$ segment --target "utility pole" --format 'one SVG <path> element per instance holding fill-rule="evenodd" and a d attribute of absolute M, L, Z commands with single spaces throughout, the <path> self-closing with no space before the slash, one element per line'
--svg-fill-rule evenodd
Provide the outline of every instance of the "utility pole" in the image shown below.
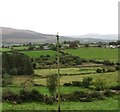
<path fill-rule="evenodd" d="M 59 79 L 57 79 L 58 83 L 57 82 L 58 90 L 58 112 L 60 112 L 60 64 L 59 66 L 60 62 L 60 58 L 59 51 L 60 51 L 59 44 L 60 46 L 59 41 L 59 37 L 58 32 L 56 36 L 57 38 L 57 64 L 58 74 L 57 78 Z"/>

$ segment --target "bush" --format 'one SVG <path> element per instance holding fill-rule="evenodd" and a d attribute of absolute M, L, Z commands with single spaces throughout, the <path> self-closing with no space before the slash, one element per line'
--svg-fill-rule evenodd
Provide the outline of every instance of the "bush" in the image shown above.
<path fill-rule="evenodd" d="M 43 102 L 44 100 L 44 96 L 41 94 L 36 90 L 32 90 L 31 93 L 31 99 L 32 101 L 36 101 Z"/>
<path fill-rule="evenodd" d="M 107 89 L 104 93 L 105 96 L 108 97 L 112 96 L 114 93 L 112 91 L 108 90 Z"/>
<path fill-rule="evenodd" d="M 107 72 L 113 72 L 117 71 L 113 68 L 109 68 L 108 70 L 107 68 Z"/>
<path fill-rule="evenodd" d="M 106 89 L 105 88 L 105 81 L 100 79 L 97 79 L 94 83 L 95 89 L 99 91 L 102 90 Z"/>
<path fill-rule="evenodd" d="M 95 71 L 98 73 L 102 73 L 102 69 L 99 68 Z"/>
<path fill-rule="evenodd" d="M 69 83 L 64 83 L 64 86 L 71 86 L 73 84 Z"/>
<path fill-rule="evenodd" d="M 12 75 L 17 75 L 18 73 L 18 72 L 17 68 L 14 68 L 10 70 L 9 74 Z"/>
<path fill-rule="evenodd" d="M 47 80 L 47 86 L 51 95 L 54 96 L 55 92 L 56 92 L 57 80 L 57 74 L 53 74 L 55 75 L 50 75 Z"/>
<path fill-rule="evenodd" d="M 20 98 L 22 102 L 26 102 L 35 101 L 44 102 L 44 95 L 40 94 L 37 90 L 27 91 L 23 89 L 20 91 Z"/>
<path fill-rule="evenodd" d="M 84 77 L 82 83 L 85 88 L 87 88 L 91 85 L 92 79 L 91 77 Z"/>
<path fill-rule="evenodd" d="M 86 93 L 82 91 L 76 91 L 76 92 L 69 94 L 62 95 L 62 98 L 68 101 L 81 101 L 84 97 L 85 99 L 88 98 L 89 95 Z"/>
<path fill-rule="evenodd" d="M 62 95 L 62 98 L 67 101 L 77 101 L 86 102 L 90 102 L 96 99 L 104 100 L 102 99 L 104 99 L 103 94 L 102 94 L 99 92 L 95 92 L 89 93 L 81 91 L 77 91 L 75 92 L 70 94 L 66 94 Z"/>
<path fill-rule="evenodd" d="M 106 71 L 106 69 L 104 68 L 100 69 L 99 67 L 96 71 L 98 73 L 105 73 Z"/>
<path fill-rule="evenodd" d="M 5 92 L 2 96 L 2 100 L 4 101 L 8 101 L 12 103 L 21 103 L 21 101 L 19 95 L 12 92 L 12 91 L 9 90 Z"/>
<path fill-rule="evenodd" d="M 99 92 L 96 91 L 96 92 L 91 93 L 90 96 L 91 98 L 95 98 L 103 100 L 101 99 L 103 99 L 103 95 Z"/>
<path fill-rule="evenodd" d="M 6 86 L 12 84 L 12 77 L 8 74 L 6 73 L 2 75 L 2 86 Z"/>
<path fill-rule="evenodd" d="M 114 65 L 114 63 L 108 60 L 106 60 L 102 62 L 104 63 L 102 64 L 109 65 Z"/>
<path fill-rule="evenodd" d="M 110 89 L 115 90 L 120 90 L 120 85 L 118 85 L 110 87 Z"/>
<path fill-rule="evenodd" d="M 82 82 L 78 81 L 72 81 L 72 86 L 78 86 L 78 87 L 82 86 Z"/>
<path fill-rule="evenodd" d="M 120 66 L 116 66 L 116 70 L 120 70 Z"/>

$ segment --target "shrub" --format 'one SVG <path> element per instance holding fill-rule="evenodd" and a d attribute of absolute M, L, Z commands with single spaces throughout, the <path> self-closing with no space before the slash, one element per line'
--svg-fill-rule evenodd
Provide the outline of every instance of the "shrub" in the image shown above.
<path fill-rule="evenodd" d="M 105 96 L 108 97 L 112 96 L 114 93 L 110 90 L 106 90 L 104 93 Z"/>
<path fill-rule="evenodd" d="M 2 86 L 6 86 L 12 84 L 12 77 L 8 74 L 6 73 L 2 75 Z"/>
<path fill-rule="evenodd" d="M 120 65 L 120 62 L 117 62 L 116 65 Z"/>
<path fill-rule="evenodd" d="M 64 86 L 71 86 L 73 84 L 69 83 L 64 83 Z"/>
<path fill-rule="evenodd" d="M 17 68 L 14 68 L 10 70 L 9 74 L 12 75 L 17 75 L 18 73 L 18 72 Z"/>
<path fill-rule="evenodd" d="M 22 102 L 26 102 L 35 101 L 44 102 L 44 95 L 40 94 L 38 91 L 34 90 L 30 91 L 27 91 L 23 89 L 20 91 L 20 98 Z"/>
<path fill-rule="evenodd" d="M 102 69 L 99 68 L 95 71 L 98 73 L 102 73 Z"/>
<path fill-rule="evenodd" d="M 105 81 L 100 79 L 97 79 L 94 83 L 95 89 L 99 91 L 100 90 L 104 90 L 105 88 Z"/>
<path fill-rule="evenodd" d="M 21 101 L 19 95 L 14 93 L 15 92 L 13 92 L 9 90 L 5 92 L 2 96 L 2 100 L 4 101 L 8 101 L 12 103 L 21 103 Z"/>
<path fill-rule="evenodd" d="M 56 92 L 57 80 L 57 74 L 52 74 L 54 75 L 50 75 L 47 80 L 47 86 L 51 95 L 54 96 L 55 92 Z"/>
<path fill-rule="evenodd" d="M 116 70 L 120 70 L 120 66 L 116 66 Z"/>
<path fill-rule="evenodd" d="M 33 89 L 31 92 L 31 99 L 32 101 L 36 101 L 43 102 L 44 100 L 44 96 L 38 92 L 38 91 Z"/>
<path fill-rule="evenodd" d="M 44 101 L 46 104 L 51 104 L 49 105 L 53 104 L 53 99 L 51 97 L 45 96 Z"/>
<path fill-rule="evenodd" d="M 87 88 L 91 85 L 92 79 L 91 77 L 84 77 L 82 83 L 85 88 Z"/>
<path fill-rule="evenodd" d="M 110 87 L 110 89 L 115 90 L 120 90 L 120 85 L 118 85 Z"/>
<path fill-rule="evenodd" d="M 103 99 L 103 96 L 100 92 L 96 91 L 90 94 L 91 99 L 92 98 L 102 99 L 101 100 Z"/>
<path fill-rule="evenodd" d="M 104 63 L 102 64 L 109 65 L 114 65 L 114 63 L 108 60 L 106 60 L 102 62 Z"/>
<path fill-rule="evenodd" d="M 108 70 L 107 68 L 107 72 L 113 72 L 117 71 L 113 68 L 109 68 Z"/>
<path fill-rule="evenodd" d="M 82 82 L 78 81 L 72 81 L 72 86 L 78 86 L 78 87 L 82 86 Z"/>

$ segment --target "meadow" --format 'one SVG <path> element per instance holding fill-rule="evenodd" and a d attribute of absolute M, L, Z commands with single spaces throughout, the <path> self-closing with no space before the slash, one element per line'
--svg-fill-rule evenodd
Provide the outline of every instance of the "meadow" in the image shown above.
<path fill-rule="evenodd" d="M 64 83 L 68 83 L 74 81 L 83 81 L 81 80 L 85 77 L 92 77 L 94 82 L 95 81 L 98 79 L 102 79 L 101 80 L 105 81 L 105 82 L 108 87 L 114 85 L 112 86 L 118 85 L 118 72 L 111 72 L 109 73 L 101 73 L 93 74 L 79 75 L 72 75 L 64 76 L 66 75 L 62 76 L 61 77 L 60 84 L 63 85 Z M 34 81 L 38 84 L 46 85 L 46 78 L 44 78 L 34 77 Z"/>
<path fill-rule="evenodd" d="M 50 55 L 51 57 L 55 57 L 55 56 L 57 53 L 55 51 L 51 50 L 41 50 L 37 51 L 24 51 L 20 53 L 25 53 L 23 54 L 30 56 L 28 57 L 36 58 L 40 57 L 42 55 Z"/>
<path fill-rule="evenodd" d="M 96 74 L 96 69 L 99 68 L 104 68 L 105 66 L 99 64 L 98 66 L 91 65 L 94 63 L 84 63 L 90 65 L 83 67 L 83 66 L 64 68 L 60 68 L 60 75 L 61 73 L 60 80 L 60 92 L 63 94 L 68 94 L 77 91 L 92 92 L 97 90 L 93 89 L 81 87 L 69 86 L 62 86 L 66 83 L 70 83 L 73 81 L 81 81 L 86 77 L 90 77 L 93 79 L 93 83 L 99 79 L 103 81 L 105 84 L 106 88 L 109 88 L 113 86 L 117 86 L 119 83 L 118 75 L 118 71 L 113 72 L 97 73 Z M 9 90 L 19 94 L 20 90 L 23 89 L 23 83 L 28 80 L 32 80 L 34 84 L 35 85 L 29 84 L 27 85 L 26 89 L 30 90 L 34 89 L 45 95 L 51 96 L 47 87 L 47 77 L 52 74 L 56 74 L 57 76 L 57 69 L 53 68 L 45 69 L 40 68 L 42 69 L 35 69 L 34 71 L 34 75 L 30 76 L 26 75 L 22 75 L 12 76 L 12 84 L 2 88 L 3 92 L 3 93 Z M 61 104 L 61 109 L 64 110 L 117 110 L 118 108 L 118 97 L 112 96 L 114 97 L 107 97 L 103 100 L 98 100 L 90 102 L 84 102 L 62 101 Z M 61 50 L 64 52 L 87 59 L 104 60 L 108 60 L 112 61 L 117 62 L 118 58 L 118 49 L 102 48 L 94 48 L 90 47 L 92 48 L 85 48 L 71 49 Z M 32 102 L 25 103 L 19 104 L 12 104 L 7 102 L 3 102 L 3 110 L 57 110 L 57 101 L 56 103 L 55 101 L 53 105 L 48 105 L 44 103 Z M 48 50 L 28 51 L 20 51 L 21 50 L 28 49 L 25 47 L 15 47 L 14 49 L 18 50 L 18 51 L 25 54 L 34 59 L 39 57 L 43 55 L 50 55 L 54 59 L 57 53 L 57 52 L 52 50 Z M 5 48 L 1 49 L 3 51 L 8 51 L 11 49 Z"/>
<path fill-rule="evenodd" d="M 62 50 L 65 52 L 73 55 L 78 56 L 82 58 L 89 59 L 101 60 L 105 60 L 118 61 L 118 49 L 105 48 L 101 48 L 95 47 L 97 48 L 93 47 L 88 47 L 90 48 L 82 48 L 74 49 L 70 49 Z"/>
<path fill-rule="evenodd" d="M 118 100 L 115 98 L 108 98 L 106 99 L 101 101 L 100 99 L 100 101 L 88 102 L 61 102 L 61 110 L 116 110 L 116 112 L 118 111 Z M 44 111 L 51 110 L 57 110 L 58 106 L 57 107 L 57 103 L 54 103 L 54 105 L 47 105 L 43 103 L 36 103 L 38 102 L 34 103 L 36 102 L 32 103 L 24 103 L 21 105 L 22 104 L 17 104 L 13 106 L 14 105 L 6 102 L 4 103 L 3 104 L 3 110 L 46 110 Z"/>

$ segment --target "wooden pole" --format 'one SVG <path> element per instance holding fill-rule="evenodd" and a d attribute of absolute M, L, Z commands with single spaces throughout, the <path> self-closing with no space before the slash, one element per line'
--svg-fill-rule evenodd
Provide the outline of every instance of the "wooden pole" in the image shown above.
<path fill-rule="evenodd" d="M 58 87 L 58 112 L 60 112 L 60 61 L 59 50 L 60 52 L 59 43 L 59 35 L 58 34 L 56 35 L 57 39 L 57 62 L 58 76 L 58 85 L 57 83 Z"/>

